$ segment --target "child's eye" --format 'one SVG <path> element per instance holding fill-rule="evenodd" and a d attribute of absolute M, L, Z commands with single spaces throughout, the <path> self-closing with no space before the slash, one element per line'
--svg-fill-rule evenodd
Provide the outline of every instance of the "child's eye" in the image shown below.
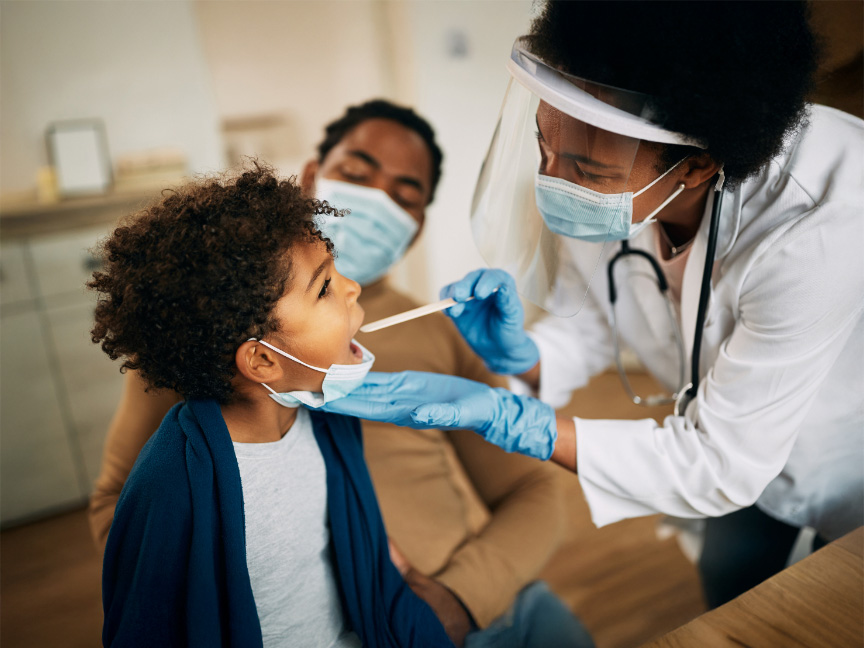
<path fill-rule="evenodd" d="M 323 298 L 326 294 L 327 294 L 329 285 L 331 281 L 330 277 L 324 281 L 324 282 L 318 296 L 319 299 Z"/>

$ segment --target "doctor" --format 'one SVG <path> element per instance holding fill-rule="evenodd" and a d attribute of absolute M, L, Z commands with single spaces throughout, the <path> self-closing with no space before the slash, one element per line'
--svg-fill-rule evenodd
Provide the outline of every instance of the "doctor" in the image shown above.
<path fill-rule="evenodd" d="M 371 374 L 366 386 L 327 409 L 413 427 L 472 429 L 502 448 L 554 461 L 577 472 L 596 525 L 654 513 L 708 520 L 700 569 L 709 605 L 718 606 L 783 568 L 801 526 L 815 527 L 820 542 L 835 539 L 864 522 L 864 123 L 848 114 L 805 103 L 815 67 L 816 49 L 804 3 L 628 3 L 550 2 L 513 49 L 508 66 L 512 78 L 473 201 L 471 218 L 476 244 L 493 270 L 476 271 L 441 292 L 460 303 L 448 311 L 464 337 L 494 372 L 514 376 L 511 392 L 452 377 L 421 373 Z M 623 347 L 630 348 L 669 392 L 663 395 L 636 394 L 623 383 L 637 404 L 676 403 L 675 413 L 663 421 L 562 419 L 553 412 L 594 375 L 618 360 Z M 526 334 L 519 293 L 552 313 Z"/>

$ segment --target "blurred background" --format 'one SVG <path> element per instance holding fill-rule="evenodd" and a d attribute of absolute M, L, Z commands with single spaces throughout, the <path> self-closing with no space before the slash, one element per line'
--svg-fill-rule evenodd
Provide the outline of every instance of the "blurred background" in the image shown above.
<path fill-rule="evenodd" d="M 494 127 L 508 77 L 504 65 L 514 38 L 526 30 L 531 14 L 531 2 L 320 2 L 193 1 L 111 2 L 3 0 L 0 45 L 0 235 L 2 239 L 2 482 L 0 519 L 7 526 L 83 500 L 98 472 L 102 439 L 120 393 L 121 374 L 88 339 L 93 299 L 82 286 L 96 265 L 88 251 L 123 216 L 187 175 L 219 171 L 251 154 L 271 163 L 286 175 L 298 173 L 315 152 L 325 124 L 340 116 L 348 105 L 381 96 L 414 107 L 433 124 L 446 155 L 444 177 L 428 216 L 424 239 L 394 273 L 397 284 L 420 301 L 437 298 L 438 288 L 482 264 L 471 240 L 467 217 L 473 185 Z M 68 138 L 95 138 L 94 151 L 71 153 L 78 167 L 92 161 L 94 178 L 65 178 L 52 139 L 58 132 Z"/>
<path fill-rule="evenodd" d="M 504 67 L 514 38 L 527 30 L 533 11 L 531 0 L 341 1 L 172 0 L 164 1 L 0 0 L 0 393 L 0 521 L 2 525 L 3 645 L 34 645 L 39 631 L 53 627 L 73 645 L 96 645 L 100 621 L 98 556 L 89 550 L 82 508 L 98 471 L 103 439 L 122 389 L 122 376 L 88 337 L 94 299 L 82 286 L 97 265 L 89 251 L 121 218 L 185 176 L 222 170 L 249 154 L 271 163 L 286 175 L 297 173 L 313 154 L 325 124 L 341 115 L 346 106 L 379 96 L 413 107 L 432 123 L 445 156 L 443 178 L 427 217 L 423 238 L 392 273 L 397 286 L 420 301 L 437 299 L 438 288 L 483 264 L 471 240 L 467 214 L 476 178 L 493 131 L 508 78 Z M 590 607 L 600 589 L 620 601 L 621 560 L 681 560 L 678 612 L 633 616 L 656 592 L 598 611 L 592 629 L 609 626 L 602 645 L 636 645 L 664 627 L 669 630 L 702 610 L 692 573 L 670 544 L 660 559 L 648 526 L 625 526 L 619 545 L 609 545 L 611 535 L 590 535 L 615 552 L 618 570 L 601 579 L 596 554 L 585 544 L 577 592 L 569 598 Z M 826 40 L 826 53 L 816 100 L 862 116 L 862 1 L 814 3 L 814 24 Z M 584 396 L 582 413 L 621 392 L 616 378 L 592 383 L 600 398 Z M 586 514 L 574 523 L 577 535 L 591 530 Z M 70 172 L 69 160 L 89 171 L 79 178 Z M 56 570 L 69 567 L 71 580 L 58 580 Z M 76 618 L 82 639 L 64 623 Z M 39 562 L 15 552 L 28 551 L 47 559 Z M 52 517 L 71 510 L 79 517 Z"/>

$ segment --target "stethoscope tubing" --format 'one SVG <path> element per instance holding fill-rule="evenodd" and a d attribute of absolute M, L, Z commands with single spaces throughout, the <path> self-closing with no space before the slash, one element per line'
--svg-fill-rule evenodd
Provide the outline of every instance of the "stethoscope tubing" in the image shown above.
<path fill-rule="evenodd" d="M 717 242 L 719 229 L 719 216 L 721 211 L 724 192 L 722 186 L 715 191 L 713 201 L 708 242 L 703 270 L 691 358 L 691 384 L 684 392 L 684 398 L 675 404 L 675 415 L 682 415 L 690 401 L 697 395 L 699 383 L 699 369 L 702 339 L 711 290 L 711 282 L 716 253 Z"/>
<path fill-rule="evenodd" d="M 675 416 L 683 415 L 690 401 L 697 395 L 699 383 L 699 369 L 702 339 L 711 289 L 711 281 L 716 254 L 719 226 L 719 218 L 722 207 L 723 193 L 722 177 L 714 193 L 709 229 L 709 235 L 701 283 L 691 360 L 691 382 L 683 385 L 673 397 Z M 621 258 L 628 255 L 637 255 L 646 259 L 651 265 L 657 278 L 659 291 L 666 297 L 668 283 L 657 260 L 649 253 L 643 250 L 631 248 L 626 239 L 621 242 L 621 250 L 614 255 L 607 265 L 607 280 L 611 307 L 613 328 L 617 328 L 614 311 L 617 294 L 614 278 L 614 265 Z M 618 357 L 617 331 L 615 332 L 616 352 L 616 360 L 625 388 L 637 404 L 652 404 L 636 397 L 629 385 Z M 682 365 L 682 384 L 684 360 L 682 349 L 679 349 Z"/>

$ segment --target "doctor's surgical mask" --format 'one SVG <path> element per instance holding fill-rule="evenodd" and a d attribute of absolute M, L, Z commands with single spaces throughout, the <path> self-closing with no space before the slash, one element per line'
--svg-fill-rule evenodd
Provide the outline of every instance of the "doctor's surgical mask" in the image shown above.
<path fill-rule="evenodd" d="M 318 218 L 317 224 L 322 233 L 333 242 L 336 252 L 335 266 L 338 272 L 365 287 L 383 277 L 396 262 L 401 259 L 418 230 L 418 224 L 412 216 L 398 205 L 382 190 L 329 179 L 318 179 L 316 183 L 316 197 L 340 209 L 347 209 L 351 212 L 344 217 L 326 216 Z"/>
<path fill-rule="evenodd" d="M 675 191 L 641 222 L 633 223 L 633 199 L 648 190 L 682 163 L 684 158 L 646 186 L 635 193 L 631 192 L 604 194 L 563 179 L 537 174 L 535 178 L 535 195 L 537 207 L 549 229 L 556 234 L 592 242 L 618 241 L 632 238 L 656 220 L 656 215 L 685 189 L 685 184 L 680 184 Z"/>
<path fill-rule="evenodd" d="M 271 392 L 270 397 L 279 404 L 286 407 L 295 408 L 302 404 L 314 408 L 318 408 L 329 402 L 333 401 L 348 395 L 363 383 L 375 360 L 375 356 L 367 349 L 357 342 L 352 340 L 353 345 L 359 348 L 362 354 L 362 361 L 357 364 L 332 364 L 326 369 L 307 364 L 294 356 L 262 340 L 256 340 L 261 344 L 281 355 L 308 368 L 325 374 L 321 392 L 295 391 L 281 393 L 262 383 L 265 388 Z"/>

